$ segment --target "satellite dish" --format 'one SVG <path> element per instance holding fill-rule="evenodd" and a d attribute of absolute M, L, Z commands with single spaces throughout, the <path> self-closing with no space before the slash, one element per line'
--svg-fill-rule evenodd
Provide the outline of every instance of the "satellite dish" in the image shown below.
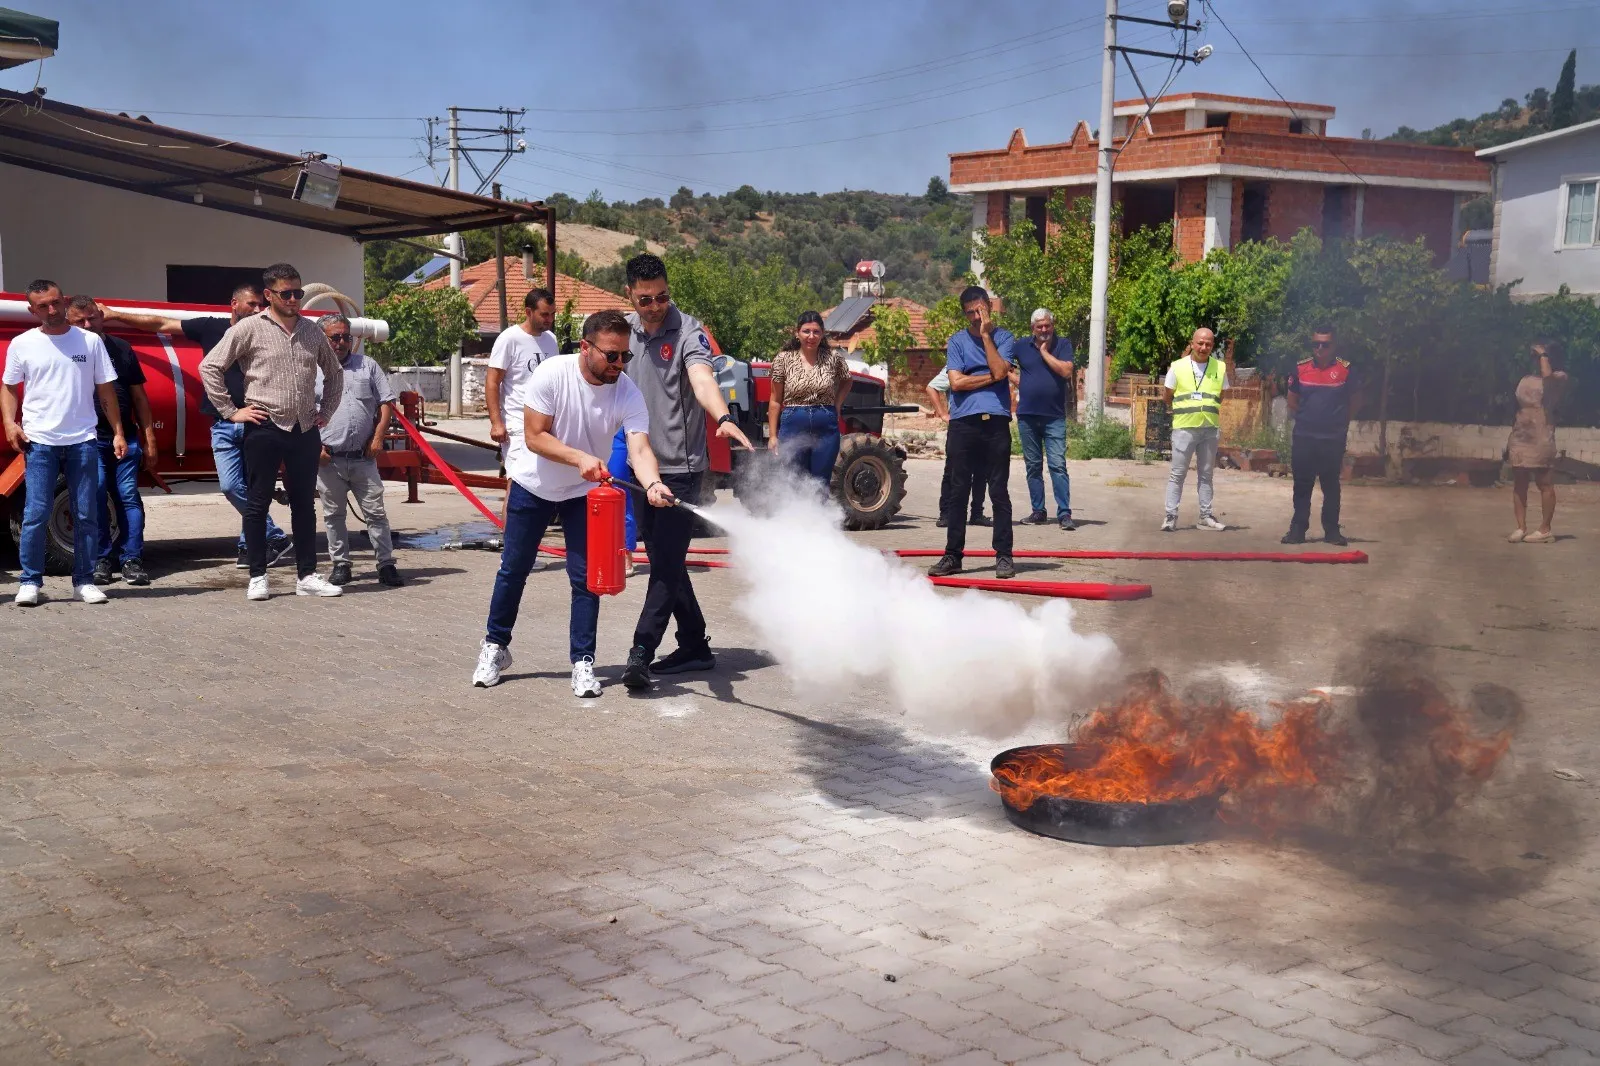
<path fill-rule="evenodd" d="M 871 274 L 874 279 L 882 279 L 886 273 L 886 268 L 884 263 L 880 261 L 873 261 L 871 268 Z"/>

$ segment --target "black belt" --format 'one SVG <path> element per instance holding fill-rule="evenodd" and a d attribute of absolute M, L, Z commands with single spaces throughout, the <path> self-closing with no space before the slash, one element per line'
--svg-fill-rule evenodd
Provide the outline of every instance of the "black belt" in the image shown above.
<path fill-rule="evenodd" d="M 369 458 L 364 450 L 358 450 L 356 451 L 330 451 L 329 454 L 331 458 L 348 459 L 364 459 Z"/>

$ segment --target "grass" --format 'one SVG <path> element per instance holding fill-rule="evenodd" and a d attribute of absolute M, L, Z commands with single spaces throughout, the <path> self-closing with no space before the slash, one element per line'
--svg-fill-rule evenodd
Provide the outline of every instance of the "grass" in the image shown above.
<path fill-rule="evenodd" d="M 1069 420 L 1067 424 L 1068 440 L 1067 459 L 1072 460 L 1101 459 L 1130 459 L 1135 457 L 1130 428 L 1114 419 L 1099 417 L 1082 424 Z M 1017 425 L 1014 421 L 1011 426 L 1011 455 L 1016 456 L 1023 454 Z"/>
<path fill-rule="evenodd" d="M 1241 441 L 1239 446 L 1243 448 L 1275 451 L 1286 460 L 1291 451 L 1291 432 L 1287 422 L 1278 428 L 1263 423 L 1251 436 Z"/>

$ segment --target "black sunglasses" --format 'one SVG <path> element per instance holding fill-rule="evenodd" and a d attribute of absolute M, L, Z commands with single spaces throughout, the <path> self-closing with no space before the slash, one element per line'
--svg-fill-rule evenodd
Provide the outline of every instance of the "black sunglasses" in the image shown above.
<path fill-rule="evenodd" d="M 338 343 L 343 342 L 348 343 L 352 338 L 351 333 L 330 333 L 325 335 L 330 343 Z"/>
<path fill-rule="evenodd" d="M 626 364 L 634 357 L 631 348 L 620 352 L 609 351 L 591 343 L 591 347 L 605 356 L 608 364 L 613 364 L 619 362 Z"/>
<path fill-rule="evenodd" d="M 635 296 L 634 299 L 640 307 L 647 307 L 657 304 L 664 305 L 670 302 L 670 293 L 664 292 L 659 295 L 651 296 L 647 295 Z"/>
<path fill-rule="evenodd" d="M 1332 341 L 1313 341 L 1312 346 L 1315 349 L 1320 349 L 1331 348 L 1334 346 Z"/>
<path fill-rule="evenodd" d="M 287 301 L 297 301 L 303 299 L 306 291 L 302 288 L 282 289 L 276 290 L 269 288 L 265 291 Z"/>

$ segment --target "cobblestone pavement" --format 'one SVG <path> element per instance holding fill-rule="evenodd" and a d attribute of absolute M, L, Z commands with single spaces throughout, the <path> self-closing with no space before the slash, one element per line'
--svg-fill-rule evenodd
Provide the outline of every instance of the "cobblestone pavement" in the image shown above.
<path fill-rule="evenodd" d="M 614 682 L 642 588 L 604 604 L 602 699 L 576 702 L 566 686 L 564 577 L 547 570 L 531 579 L 507 683 L 489 692 L 467 687 L 496 558 L 482 552 L 404 552 L 410 587 L 383 591 L 367 576 L 339 600 L 247 603 L 225 539 L 165 540 L 149 554 L 158 579 L 148 590 L 113 589 L 109 606 L 0 607 L 0 973 L 0 1062 L 375 1064 L 940 1062 L 1393 1064 L 1600 1061 L 1593 647 L 1597 619 L 1594 498 L 1563 489 L 1568 540 L 1546 548 L 1506 546 L 1503 493 L 1350 489 L 1345 508 L 1372 566 L 1178 570 L 1173 564 L 1084 566 L 1074 574 L 1152 580 L 1154 601 L 1084 607 L 1080 619 L 1180 679 L 1223 659 L 1295 686 L 1336 680 L 1338 658 L 1368 629 L 1392 624 L 1460 686 L 1491 679 L 1520 693 L 1531 721 L 1506 772 L 1455 837 L 1407 854 L 1223 841 L 1171 849 L 1103 850 L 1039 839 L 1008 826 L 987 783 L 988 744 L 916 734 L 871 686 L 840 701 L 811 698 L 745 642 L 733 573 L 699 577 L 721 663 L 718 672 L 631 699 Z M 1086 526 L 1072 543 L 1260 547 L 1275 542 L 1284 516 L 1283 483 L 1224 476 L 1218 497 L 1237 534 L 1158 536 L 1160 469 L 1100 464 L 1073 479 Z M 151 533 L 230 523 L 210 502 L 159 501 Z M 423 508 L 391 508 L 411 528 L 466 514 L 435 496 Z M 927 516 L 939 468 L 915 463 L 911 513 Z M 884 544 L 938 543 L 926 517 L 871 538 Z M 1021 546 L 1060 542 L 1057 530 L 1027 529 Z"/>

